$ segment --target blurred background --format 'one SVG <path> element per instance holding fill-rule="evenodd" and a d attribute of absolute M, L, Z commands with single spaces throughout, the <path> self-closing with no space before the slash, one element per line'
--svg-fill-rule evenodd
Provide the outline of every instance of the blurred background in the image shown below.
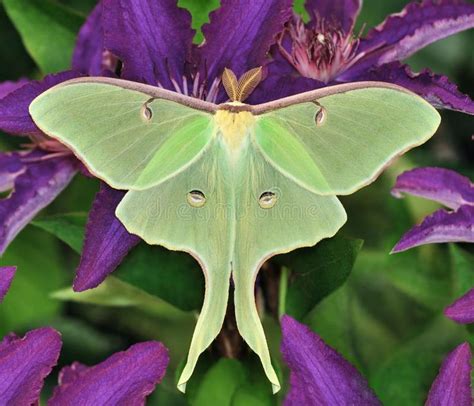
<path fill-rule="evenodd" d="M 340 286 L 327 296 L 317 293 L 320 286 L 314 286 L 317 299 L 311 309 L 299 317 L 355 365 L 367 378 L 380 399 L 387 405 L 421 405 L 444 356 L 460 342 L 468 340 L 474 342 L 474 328 L 457 325 L 442 316 L 442 309 L 456 298 L 463 286 L 474 284 L 474 249 L 467 245 L 431 245 L 394 255 L 388 254 L 402 234 L 439 206 L 417 198 L 394 199 L 389 193 L 396 177 L 404 170 L 420 166 L 439 166 L 452 169 L 474 179 L 474 118 L 460 113 L 442 111 L 442 125 L 436 136 L 427 144 L 405 155 L 372 185 L 343 200 L 350 220 L 339 234 L 352 248 L 349 268 L 332 270 L 341 274 Z M 76 360 L 88 364 L 96 363 L 136 342 L 152 339 L 160 340 L 170 349 L 171 363 L 164 381 L 149 400 L 149 404 L 181 405 L 192 404 L 272 405 L 280 403 L 283 393 L 273 398 L 257 358 L 240 346 L 238 360 L 219 360 L 222 353 L 219 342 L 202 356 L 185 398 L 175 390 L 175 376 L 185 358 L 199 307 L 202 300 L 203 278 L 194 261 L 184 255 L 142 245 L 135 249 L 112 278 L 98 289 L 82 295 L 73 296 L 69 290 L 79 258 L 78 252 L 89 207 L 98 188 L 98 181 L 78 176 L 50 207 L 20 234 L 1 259 L 1 264 L 16 264 L 20 267 L 11 289 L 0 309 L 0 336 L 12 331 L 21 334 L 36 326 L 51 325 L 62 332 L 64 344 L 60 364 L 64 365 Z M 472 29 L 432 45 L 407 60 L 415 72 L 427 67 L 438 73 L 447 75 L 463 92 L 474 96 L 474 33 Z M 15 80 L 23 77 L 41 79 L 41 74 L 0 2 L 0 81 Z M 271 264 L 261 278 L 261 294 L 267 299 L 264 323 L 278 368 L 283 377 L 287 373 L 279 355 L 279 330 L 270 292 L 280 276 L 278 269 L 271 276 Z M 408 2 L 401 0 L 365 0 L 355 33 L 365 24 L 365 31 L 382 21 L 388 14 L 400 11 Z M 208 13 L 219 5 L 217 0 L 182 0 L 178 3 L 192 11 L 194 28 L 198 29 L 207 19 Z M 85 18 L 96 2 L 92 0 L 57 0 L 80 20 Z M 318 258 L 330 255 L 323 244 L 304 260 L 302 266 L 318 272 Z M 0 135 L 0 147 L 4 150 L 16 149 L 20 143 L 15 138 Z M 57 378 L 53 373 L 48 382 L 49 389 L 54 385 Z M 302 0 L 297 0 L 296 9 L 302 11 Z M 198 31 L 196 41 L 203 39 Z M 323 285 L 326 280 L 315 278 Z"/>

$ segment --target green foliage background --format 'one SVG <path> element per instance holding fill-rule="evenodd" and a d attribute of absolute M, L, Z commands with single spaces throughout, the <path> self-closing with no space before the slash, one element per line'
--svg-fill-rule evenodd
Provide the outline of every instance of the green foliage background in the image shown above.
<path fill-rule="evenodd" d="M 419 166 L 443 166 L 474 178 L 472 131 L 474 123 L 472 117 L 452 112 L 442 112 L 442 126 L 433 140 L 402 158 L 374 184 L 343 200 L 349 216 L 348 223 L 335 238 L 322 242 L 316 248 L 300 250 L 274 259 L 274 268 L 283 267 L 283 272 L 265 271 L 262 295 L 268 299 L 264 324 L 278 370 L 282 377 L 288 375 L 278 352 L 279 339 L 278 314 L 286 312 L 308 324 L 362 372 L 385 405 L 421 405 L 443 358 L 455 345 L 466 340 L 474 343 L 473 329 L 453 323 L 441 315 L 443 308 L 474 285 L 473 248 L 466 245 L 426 246 L 396 255 L 388 254 L 403 232 L 436 208 L 435 204 L 414 198 L 396 200 L 389 195 L 396 176 L 404 170 Z M 280 403 L 284 395 L 272 396 L 256 357 L 248 352 L 239 360 L 220 358 L 215 346 L 202 357 L 185 397 L 175 390 L 175 377 L 185 357 L 203 293 L 203 277 L 195 262 L 184 254 L 170 252 L 158 247 L 138 246 L 114 274 L 100 288 L 81 294 L 73 294 L 70 288 L 81 245 L 86 216 L 98 186 L 98 182 L 78 176 L 62 195 L 29 226 L 22 232 L 1 259 L 1 264 L 15 264 L 20 267 L 11 290 L 0 309 L 0 330 L 3 335 L 12 330 L 20 334 L 32 328 L 49 324 L 62 331 L 64 344 L 60 365 L 76 360 L 90 364 L 99 362 L 112 353 L 138 341 L 158 339 L 170 348 L 171 364 L 164 382 L 149 400 L 149 404 L 184 405 L 272 405 Z M 0 4 L 0 80 L 15 80 L 21 77 L 40 78 L 44 73 L 67 69 L 76 33 L 95 0 L 3 0 Z M 429 46 L 408 61 L 415 71 L 426 67 L 449 76 L 466 93 L 474 95 L 474 34 L 471 30 Z M 399 11 L 407 2 L 403 0 L 366 0 L 357 25 L 371 27 L 382 21 L 387 14 Z M 198 29 L 208 18 L 209 11 L 219 6 L 216 0 L 179 0 L 180 5 L 192 10 L 194 27 Z M 0 147 L 5 150 L 18 147 L 19 140 L 2 135 Z M 297 0 L 296 9 L 302 12 L 302 0 Z M 56 383 L 53 375 L 48 382 L 49 389 Z M 196 41 L 203 39 L 198 31 Z"/>

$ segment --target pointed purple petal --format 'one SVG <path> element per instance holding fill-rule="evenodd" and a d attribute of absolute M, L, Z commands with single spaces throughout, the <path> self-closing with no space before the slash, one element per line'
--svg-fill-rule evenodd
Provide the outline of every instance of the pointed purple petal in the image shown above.
<path fill-rule="evenodd" d="M 282 337 L 281 352 L 291 371 L 291 389 L 285 400 L 285 406 L 298 406 L 303 404 L 326 405 L 380 405 L 380 403 L 360 373 L 338 353 L 333 349 L 325 344 L 321 338 L 306 326 L 298 322 L 289 316 L 285 315 L 281 319 Z"/>
<path fill-rule="evenodd" d="M 41 132 L 36 126 L 32 120 L 29 113 L 29 106 L 33 100 L 35 98 L 46 90 L 61 82 L 80 76 L 79 73 L 70 71 L 46 76 L 42 81 L 32 81 L 25 84 L 16 90 L 10 93 L 5 97 L 0 100 L 0 130 L 15 135 L 28 135 L 41 134 Z"/>
<path fill-rule="evenodd" d="M 51 371 L 56 364 L 58 359 L 61 347 L 61 341 L 60 334 L 52 328 L 45 327 L 30 331 L 23 338 L 19 338 L 12 334 L 4 338 L 0 345 L 0 404 L 5 405 L 31 405 L 38 402 L 44 379 Z"/>
<path fill-rule="evenodd" d="M 221 76 L 225 67 L 230 68 L 239 76 L 249 69 L 263 65 L 271 46 L 276 42 L 275 36 L 282 31 L 284 25 L 290 18 L 292 14 L 292 0 L 222 0 L 220 8 L 210 13 L 210 23 L 204 25 L 202 29 L 205 39 L 204 45 L 198 48 L 201 63 L 201 67 L 207 66 L 207 78 L 211 81 Z"/>
<path fill-rule="evenodd" d="M 14 266 L 8 266 L 6 267 L 0 267 L 0 302 L 1 302 L 7 293 L 10 288 L 11 284 L 17 268 Z"/>
<path fill-rule="evenodd" d="M 471 383 L 471 351 L 468 343 L 463 343 L 450 353 L 443 362 L 438 375 L 432 385 L 426 402 L 426 406 L 472 406 Z"/>
<path fill-rule="evenodd" d="M 250 96 L 248 100 L 249 104 L 258 104 L 312 90 L 325 86 L 325 84 L 316 80 L 310 78 L 306 78 L 296 74 L 295 69 L 282 57 L 280 52 L 276 51 L 271 54 L 274 55 L 273 60 L 265 68 L 266 75 L 264 79 Z"/>
<path fill-rule="evenodd" d="M 353 67 L 354 71 L 362 71 L 371 66 L 384 64 L 405 59 L 420 49 L 434 42 L 464 30 L 474 27 L 474 5 L 460 0 L 443 0 L 437 1 L 425 0 L 420 3 L 414 2 L 410 3 L 399 13 L 390 16 L 381 24 L 369 32 L 366 38 L 361 41 L 359 52 L 368 54 Z"/>
<path fill-rule="evenodd" d="M 168 89 L 174 89 L 169 75 L 180 82 L 184 73 L 185 62 L 190 53 L 194 32 L 191 27 L 191 16 L 188 11 L 177 7 L 177 0 L 146 1 L 133 0 L 103 0 L 103 13 L 104 41 L 105 47 L 118 57 L 123 63 L 122 78 L 150 84 L 155 86 L 159 84 Z"/>
<path fill-rule="evenodd" d="M 131 346 L 127 351 L 116 353 L 103 362 L 93 367 L 86 367 L 77 363 L 63 369 L 60 374 L 60 382 L 48 404 L 53 406 L 73 404 L 82 405 L 98 405 L 107 404 L 116 405 L 120 404 L 133 406 L 144 405 L 146 397 L 154 390 L 156 385 L 161 381 L 165 373 L 169 360 L 167 349 L 161 343 L 150 341 Z"/>
<path fill-rule="evenodd" d="M 27 79 L 21 78 L 23 79 L 21 79 L 17 81 L 11 81 L 1 82 L 0 85 L 0 99 L 1 99 L 6 96 L 10 93 L 18 89 L 30 81 Z"/>
<path fill-rule="evenodd" d="M 137 245 L 140 240 L 140 238 L 127 232 L 125 228 L 115 215 L 115 210 L 118 204 L 122 199 L 125 193 L 122 191 L 115 190 L 104 184 L 102 184 L 93 204 L 86 229 L 86 235 L 80 263 L 76 273 L 74 284 L 74 291 L 82 291 L 93 288 L 100 284 L 110 273 L 114 271 L 131 249 Z"/>
<path fill-rule="evenodd" d="M 403 236 L 393 249 L 392 253 L 404 251 L 417 246 L 433 243 L 456 242 L 474 242 L 474 206 L 463 205 L 457 211 L 449 212 L 443 209 L 438 210 L 431 215 L 425 218 L 421 224 L 412 228 L 406 233 Z"/>
<path fill-rule="evenodd" d="M 473 288 L 465 294 L 465 295 L 458 299 L 452 304 L 445 309 L 444 314 L 449 318 L 459 323 L 464 324 L 474 323 L 474 288 Z"/>
<path fill-rule="evenodd" d="M 438 75 L 433 73 L 427 69 L 417 74 L 413 73 L 408 66 L 394 62 L 394 63 L 383 65 L 377 68 L 370 70 L 359 76 L 351 78 L 354 80 L 363 80 L 382 81 L 397 84 L 410 90 L 424 98 L 436 108 L 442 108 L 454 110 L 470 114 L 474 114 L 474 102 L 469 96 L 462 93 L 458 90 L 455 84 L 451 83 L 446 76 Z"/>
<path fill-rule="evenodd" d="M 14 191 L 6 198 L 0 200 L 0 255 L 4 252 L 8 245 L 30 220 L 42 209 L 52 202 L 56 197 L 70 182 L 77 170 L 76 159 L 71 157 L 55 158 L 48 159 L 46 152 L 38 151 L 34 151 L 22 158 L 24 166 L 24 172 L 15 179 Z"/>
<path fill-rule="evenodd" d="M 442 168 L 428 167 L 423 168 L 419 168 L 407 171 L 398 176 L 396 183 L 392 190 L 392 194 L 398 198 L 402 197 L 403 193 L 419 196 L 436 201 L 452 209 L 457 209 L 462 205 L 469 204 L 474 206 L 474 186 L 467 177 L 461 175 L 454 171 Z"/>
<path fill-rule="evenodd" d="M 21 159 L 22 154 L 18 152 L 9 152 L 5 153 L 0 153 L 0 192 L 5 192 L 13 189 L 15 179 L 20 175 L 25 172 L 26 168 Z"/>
<path fill-rule="evenodd" d="M 104 43 L 102 23 L 102 5 L 100 2 L 93 10 L 80 30 L 77 37 L 76 44 L 73 55 L 72 64 L 73 69 L 92 76 L 99 76 L 102 72 L 102 63 L 104 47 Z"/>
<path fill-rule="evenodd" d="M 328 23 L 341 29 L 346 33 L 351 32 L 361 8 L 361 0 L 306 0 L 305 7 L 313 22 L 322 18 Z"/>

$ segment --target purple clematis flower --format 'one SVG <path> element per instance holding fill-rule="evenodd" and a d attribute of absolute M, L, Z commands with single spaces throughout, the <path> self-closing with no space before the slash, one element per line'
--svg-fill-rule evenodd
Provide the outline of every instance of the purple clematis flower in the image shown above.
<path fill-rule="evenodd" d="M 85 405 L 112 404 L 124 404 L 134 406 L 144 405 L 146 397 L 153 392 L 157 384 L 163 379 L 169 360 L 167 350 L 160 342 L 150 341 L 133 345 L 126 351 L 116 353 L 98 365 L 91 367 L 75 362 L 70 366 L 62 369 L 59 376 L 59 385 L 54 391 L 53 395 L 47 404 L 54 405 L 76 404 Z"/>
<path fill-rule="evenodd" d="M 333 349 L 325 344 L 320 337 L 304 325 L 285 315 L 281 319 L 282 335 L 281 350 L 284 358 L 290 369 L 290 390 L 284 402 L 284 406 L 299 405 L 382 405 L 369 387 L 366 381 L 352 365 Z M 472 406 L 471 383 L 471 351 L 468 343 L 463 343 L 456 348 L 447 356 L 442 365 L 439 373 L 432 385 L 426 402 L 427 406 Z"/>
<path fill-rule="evenodd" d="M 447 77 L 435 74 L 427 70 L 414 74 L 407 65 L 400 62 L 431 43 L 464 30 L 474 27 L 474 4 L 466 3 L 460 0 L 426 0 L 410 3 L 399 13 L 390 16 L 382 23 L 368 32 L 364 38 L 354 33 L 354 25 L 361 8 L 361 0 L 306 0 L 305 7 L 311 18 L 306 25 L 299 16 L 294 16 L 280 36 L 278 46 L 273 49 L 274 62 L 267 67 L 272 73 L 272 79 L 265 88 L 260 87 L 257 99 L 262 102 L 266 98 L 265 93 L 273 85 L 286 82 L 295 76 L 295 71 L 310 81 L 299 80 L 299 91 L 309 90 L 331 84 L 368 80 L 386 81 L 400 85 L 419 94 L 436 107 L 456 110 L 474 115 L 474 102 L 467 96 L 458 91 L 455 85 L 449 82 Z"/>
<path fill-rule="evenodd" d="M 470 347 L 468 343 L 463 343 L 454 349 L 445 359 L 442 364 L 438 375 L 431 386 L 426 403 L 427 406 L 434 406 L 438 405 L 445 406 L 472 406 L 471 373 L 472 368 L 471 363 L 472 356 Z"/>
<path fill-rule="evenodd" d="M 4 250 L 10 241 L 39 210 L 49 204 L 66 185 L 80 166 L 77 160 L 66 149 L 56 150 L 59 146 L 39 132 L 28 114 L 28 106 L 37 95 L 60 82 L 81 75 L 119 76 L 124 79 L 146 83 L 214 102 L 222 102 L 227 99 L 220 83 L 223 70 L 226 66 L 239 75 L 251 68 L 265 64 L 270 47 L 276 42 L 276 36 L 291 17 L 291 0 L 223 0 L 220 8 L 210 14 L 210 23 L 203 27 L 205 42 L 199 46 L 193 44 L 194 31 L 191 27 L 191 17 L 188 11 L 177 7 L 176 0 L 151 1 L 135 0 L 102 0 L 93 11 L 79 32 L 72 62 L 73 71 L 46 77 L 42 82 L 17 83 L 19 88 L 0 100 L 0 130 L 15 135 L 29 135 L 34 141 L 28 152 L 0 155 L 0 169 L 4 160 L 7 173 L 19 174 L 14 180 L 23 181 L 28 192 L 20 193 L 16 183 L 10 182 L 9 186 L 14 188 L 15 202 L 0 201 L 0 224 L 6 224 L 0 231 L 0 251 Z M 114 215 L 115 209 L 123 193 L 104 186 L 96 197 L 88 220 L 82 256 L 74 284 L 74 290 L 81 291 L 95 287 L 113 271 L 125 256 L 140 240 L 129 234 Z M 36 185 L 40 180 L 30 174 L 30 167 L 37 164 L 37 174 L 47 165 L 51 178 L 41 178 L 43 183 Z M 41 154 L 33 161 L 20 159 L 23 154 Z M 296 91 L 290 83 L 287 87 L 288 95 Z M 271 99 L 280 95 L 276 93 L 266 92 Z M 11 89 L 12 83 L 7 83 L 4 89 Z M 9 167 L 13 155 L 16 160 Z"/>
<path fill-rule="evenodd" d="M 367 382 L 358 371 L 333 349 L 325 344 L 322 339 L 305 326 L 289 316 L 285 315 L 281 318 L 282 337 L 281 350 L 284 359 L 291 371 L 290 380 L 291 388 L 284 402 L 284 406 L 313 405 L 382 405 L 369 387 Z"/>
<path fill-rule="evenodd" d="M 60 82 L 78 76 L 70 72 L 66 72 L 61 74 L 48 76 L 41 82 L 26 82 L 22 80 L 15 84 L 8 82 L 2 85 L 3 96 L 0 100 L 0 129 L 13 135 L 25 137 L 30 136 L 25 143 L 25 150 L 8 153 L 0 153 L 0 192 L 12 191 L 8 197 L 0 200 L 0 255 L 4 252 L 8 245 L 28 222 L 43 208 L 47 206 L 67 185 L 72 179 L 78 168 L 78 162 L 66 148 L 59 143 L 50 139 L 40 132 L 32 121 L 28 113 L 29 103 L 38 95 L 48 88 Z"/>
<path fill-rule="evenodd" d="M 167 349 L 159 342 L 151 341 L 133 345 L 126 351 L 116 353 L 98 365 L 89 367 L 76 362 L 60 371 L 59 382 L 48 404 L 53 405 L 79 404 L 84 405 L 111 404 L 144 405 L 145 399 L 162 379 L 165 373 L 169 360 Z M 0 404 L 25 405 L 37 404 L 44 380 L 57 362 L 62 345 L 60 335 L 56 330 L 48 327 L 30 331 L 22 339 L 12 334 L 6 336 L 0 344 Z"/>
<path fill-rule="evenodd" d="M 397 179 L 391 194 L 399 198 L 405 193 L 430 199 L 447 206 L 451 211 L 440 209 L 424 219 L 422 223 L 414 227 L 406 233 L 403 236 L 393 249 L 394 254 L 423 244 L 449 242 L 474 242 L 474 186 L 469 179 L 451 170 L 426 167 L 403 172 Z M 444 310 L 446 316 L 460 323 L 474 323 L 474 288 L 472 290 Z"/>
<path fill-rule="evenodd" d="M 458 299 L 452 304 L 445 309 L 444 314 L 449 318 L 459 323 L 464 324 L 474 323 L 474 287 L 465 294 L 465 295 Z"/>
<path fill-rule="evenodd" d="M 392 252 L 400 252 L 423 244 L 447 242 L 474 242 L 474 186 L 469 179 L 451 170 L 427 167 L 419 168 L 402 173 L 398 178 L 392 192 L 395 197 L 401 197 L 405 193 L 427 198 L 438 202 L 448 207 L 451 211 L 441 209 L 424 219 L 420 225 L 414 227 L 405 234 L 396 245 Z"/>
<path fill-rule="evenodd" d="M 5 267 L 0 267 L 0 303 L 4 298 L 10 288 L 13 279 L 17 268 L 13 266 L 9 266 Z"/>
<path fill-rule="evenodd" d="M 28 332 L 22 339 L 13 334 L 7 335 L 0 344 L 0 404 L 32 405 L 38 401 L 45 377 L 49 374 L 57 362 L 62 344 L 59 333 L 51 328 L 41 328 Z"/>

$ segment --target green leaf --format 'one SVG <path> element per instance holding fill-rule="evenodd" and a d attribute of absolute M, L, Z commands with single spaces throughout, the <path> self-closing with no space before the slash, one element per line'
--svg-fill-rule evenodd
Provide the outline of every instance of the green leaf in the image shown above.
<path fill-rule="evenodd" d="M 114 274 L 118 278 L 151 294 L 159 297 L 182 310 L 197 310 L 201 308 L 204 294 L 204 280 L 201 268 L 191 256 L 183 252 L 171 251 L 159 246 L 152 246 L 142 243 L 129 254 Z"/>
<path fill-rule="evenodd" d="M 62 364 L 68 364 L 78 360 L 83 363 L 91 365 L 101 361 L 112 353 L 126 347 L 126 340 L 117 335 L 108 334 L 98 330 L 92 325 L 77 319 L 60 317 L 62 318 L 55 319 L 51 326 L 61 332 L 63 344 L 61 351 L 61 360 Z"/>
<path fill-rule="evenodd" d="M 65 214 L 41 217 L 36 219 L 31 223 L 35 226 L 54 235 L 69 246 L 79 254 L 81 251 L 84 234 L 84 229 L 87 219 L 87 213 L 67 213 Z"/>
<path fill-rule="evenodd" d="M 373 374 L 370 383 L 380 399 L 385 406 L 412 405 L 420 405 L 424 403 L 429 389 L 445 356 L 459 344 L 466 339 L 466 333 L 462 326 L 456 324 L 441 316 L 429 326 L 425 332 L 402 346 L 385 362 L 381 364 L 377 372 Z"/>
<path fill-rule="evenodd" d="M 32 227 L 28 227 L 17 236 L 0 260 L 0 266 L 11 265 L 16 265 L 18 268 L 10 290 L 6 296 L 0 308 L 0 336 L 12 331 L 19 331 L 46 324 L 52 320 L 60 311 L 62 304 L 50 298 L 49 294 L 65 283 L 66 275 L 60 265 L 62 261 L 57 240 Z"/>
<path fill-rule="evenodd" d="M 115 277 L 148 293 L 160 298 L 184 311 L 197 310 L 201 308 L 204 295 L 204 280 L 200 265 L 189 255 L 182 252 L 170 251 L 162 247 L 148 245 L 141 242 L 125 259 L 114 273 Z M 70 213 L 39 218 L 34 221 L 34 225 L 54 235 L 72 248 L 78 253 L 80 253 L 84 236 L 84 228 L 87 218 L 87 213 Z"/>
<path fill-rule="evenodd" d="M 384 359 L 388 357 L 398 343 L 396 335 L 365 308 L 354 289 L 354 284 L 346 281 L 346 284 L 322 301 L 308 317 L 311 328 L 321 336 L 326 343 L 334 348 L 363 373 L 367 373 Z"/>
<path fill-rule="evenodd" d="M 3 4 L 8 15 L 20 34 L 26 48 L 44 74 L 65 70 L 69 68 L 75 43 L 76 34 L 84 21 L 82 17 L 69 9 L 51 0 L 4 0 Z"/>
<path fill-rule="evenodd" d="M 202 380 L 195 398 L 191 403 L 193 406 L 207 406 L 211 405 L 228 406 L 232 405 L 232 399 L 236 391 L 246 380 L 246 371 L 244 367 L 239 361 L 232 359 L 228 359 L 222 358 L 207 371 Z"/>
<path fill-rule="evenodd" d="M 70 287 L 56 291 L 51 294 L 52 298 L 64 301 L 68 301 L 114 307 L 135 307 L 161 317 L 168 318 L 175 320 L 189 317 L 185 313 L 178 310 L 167 303 L 147 293 L 110 275 L 106 280 L 97 287 L 83 292 L 74 292 Z"/>
<path fill-rule="evenodd" d="M 97 0 L 59 0 L 58 2 L 63 5 L 71 9 L 75 10 L 82 15 L 87 16 L 92 10 L 97 3 Z"/>
<path fill-rule="evenodd" d="M 449 249 L 453 273 L 453 288 L 454 298 L 458 298 L 466 293 L 474 286 L 474 256 L 468 252 L 462 249 L 458 246 L 454 244 L 450 244 Z"/>
<path fill-rule="evenodd" d="M 448 260 L 446 251 L 435 245 L 429 245 L 409 251 L 390 255 L 383 252 L 372 250 L 366 250 L 360 258 L 360 265 L 375 273 L 377 269 L 385 269 L 385 276 L 394 287 L 414 301 L 426 307 L 436 311 L 442 309 L 450 300 L 450 271 L 449 267 L 445 266 Z"/>
<path fill-rule="evenodd" d="M 256 385 L 249 383 L 244 385 L 237 389 L 232 399 L 232 406 L 271 406 L 275 404 L 275 402 L 272 395 L 265 392 L 254 386 Z"/>
<path fill-rule="evenodd" d="M 241 361 L 246 370 L 247 376 L 246 382 L 244 383 L 236 390 L 232 399 L 232 406 L 269 406 L 279 404 L 278 399 L 282 397 L 282 391 L 276 395 L 272 394 L 271 386 L 261 368 L 259 359 L 256 355 L 250 354 Z M 274 352 L 273 350 L 274 357 L 272 361 L 281 382 L 284 382 L 282 374 L 281 375 L 280 365 L 276 362 L 277 354 L 279 354 L 279 347 Z M 269 332 L 266 325 L 265 330 Z"/>
<path fill-rule="evenodd" d="M 16 79 L 20 77 L 31 75 L 31 72 L 36 68 L 34 63 L 24 48 L 19 35 L 9 19 L 0 0 L 0 53 L 2 56 L 2 62 L 0 65 L 0 81 Z"/>
<path fill-rule="evenodd" d="M 184 8 L 188 9 L 191 13 L 192 17 L 192 26 L 197 32 L 194 39 L 194 43 L 201 43 L 204 38 L 202 34 L 201 29 L 202 25 L 209 21 L 209 13 L 220 5 L 218 0 L 178 0 L 178 6 Z"/>
<path fill-rule="evenodd" d="M 285 312 L 300 320 L 306 316 L 321 300 L 343 284 L 350 274 L 358 254 L 363 245 L 363 241 L 336 236 L 336 237 L 322 241 L 314 247 L 301 249 L 286 255 L 277 257 L 275 261 L 289 268 L 293 273 L 286 295 L 286 308 Z"/>

